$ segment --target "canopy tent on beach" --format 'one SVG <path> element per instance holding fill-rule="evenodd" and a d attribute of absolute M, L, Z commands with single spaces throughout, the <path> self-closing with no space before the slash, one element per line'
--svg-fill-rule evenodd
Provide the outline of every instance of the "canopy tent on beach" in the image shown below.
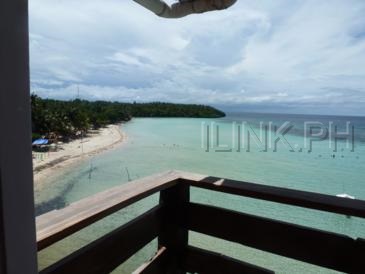
<path fill-rule="evenodd" d="M 34 146 L 35 145 L 46 145 L 50 142 L 49 141 L 48 139 L 38 139 L 34 141 L 33 141 L 32 145 Z"/>

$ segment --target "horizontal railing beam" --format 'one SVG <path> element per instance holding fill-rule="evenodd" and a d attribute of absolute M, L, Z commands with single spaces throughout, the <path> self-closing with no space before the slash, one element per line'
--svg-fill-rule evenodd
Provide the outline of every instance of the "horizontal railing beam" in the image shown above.
<path fill-rule="evenodd" d="M 312 192 L 296 190 L 285 188 L 233 180 L 201 175 L 185 172 L 179 172 L 181 178 L 187 183 L 192 186 L 211 190 L 226 193 L 253 198 L 263 200 L 285 204 L 324 211 L 329 212 L 360 217 L 365 219 L 365 201 L 361 200 L 342 198 L 331 195 L 323 194 Z"/>
<path fill-rule="evenodd" d="M 244 273 L 247 274 L 269 274 L 274 273 L 273 271 L 254 265 L 234 259 L 224 255 L 210 251 L 205 250 L 197 247 L 188 246 L 186 249 L 184 270 L 190 273 L 211 274 L 223 274 L 221 273 L 240 274 Z"/>
<path fill-rule="evenodd" d="M 171 258 L 168 251 L 165 247 L 161 247 L 157 252 L 154 257 L 149 260 L 149 261 L 142 265 L 136 270 L 131 274 L 157 274 L 166 273 L 167 266 Z"/>
<path fill-rule="evenodd" d="M 146 197 L 176 184 L 178 176 L 176 172 L 172 171 L 151 176 L 112 188 L 106 191 L 94 195 L 74 203 L 62 209 L 49 212 L 36 218 L 38 251 L 60 240 L 101 219 L 121 209 Z"/>
<path fill-rule="evenodd" d="M 358 250 L 364 250 L 362 243 L 344 235 L 327 232 L 302 226 L 233 211 L 205 205 L 190 203 L 188 207 L 188 221 L 187 228 L 194 231 L 227 240 L 265 251 L 317 265 L 345 272 L 353 273 L 360 269 L 365 269 L 364 260 L 353 260 L 353 256 L 365 256 L 365 254 L 353 254 Z"/>
<path fill-rule="evenodd" d="M 77 273 L 100 274 L 109 273 L 125 261 L 143 247 L 157 237 L 160 231 L 163 210 L 159 205 L 128 223 L 73 253 L 54 264 L 40 272 L 42 274 L 64 274 Z"/>

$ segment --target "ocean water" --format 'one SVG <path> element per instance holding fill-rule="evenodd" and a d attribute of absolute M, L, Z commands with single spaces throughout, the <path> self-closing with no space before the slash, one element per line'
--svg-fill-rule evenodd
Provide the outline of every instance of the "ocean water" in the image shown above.
<path fill-rule="evenodd" d="M 219 119 L 145 118 L 135 119 L 121 126 L 128 137 L 125 144 L 116 149 L 93 157 L 71 168 L 62 176 L 50 179 L 45 188 L 36 194 L 37 212 L 40 213 L 65 206 L 70 203 L 117 185 L 158 172 L 175 169 L 215 176 L 334 195 L 342 193 L 346 193 L 360 199 L 365 199 L 364 175 L 365 159 L 365 117 L 349 117 L 267 114 L 233 113 Z M 344 234 L 353 237 L 365 237 L 365 220 L 312 210 L 208 191 L 193 188 L 191 194 L 191 200 L 200 203 L 215 205 L 244 212 Z M 245 261 L 272 269 L 279 273 L 335 273 L 333 271 L 275 255 L 196 233 L 190 233 L 189 240 L 190 244 L 219 252 Z M 159 198 L 155 195 L 126 208 L 48 248 L 39 253 L 40 269 L 117 227 L 157 204 Z M 125 263 L 113 272 L 117 273 L 129 273 L 156 251 L 156 240 Z"/>

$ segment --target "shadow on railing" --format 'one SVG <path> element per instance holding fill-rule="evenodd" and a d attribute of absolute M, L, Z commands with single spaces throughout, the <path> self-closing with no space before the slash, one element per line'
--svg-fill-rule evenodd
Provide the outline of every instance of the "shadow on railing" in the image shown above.
<path fill-rule="evenodd" d="M 273 271 L 206 250 L 188 245 L 188 230 L 205 234 L 290 258 L 347 273 L 365 273 L 365 239 L 352 239 L 347 236 L 280 221 L 211 206 L 190 202 L 190 186 L 280 203 L 365 218 L 365 201 L 340 198 L 328 195 L 224 179 L 177 171 L 171 171 L 148 177 L 116 187 L 74 203 L 64 209 L 52 211 L 36 218 L 38 249 L 42 249 L 113 213 L 154 193 L 160 192 L 160 201 L 158 205 L 135 219 L 71 254 L 40 272 L 43 273 L 109 273 L 154 239 L 158 237 L 159 249 L 154 257 L 136 270 L 135 273 L 273 273 Z"/>

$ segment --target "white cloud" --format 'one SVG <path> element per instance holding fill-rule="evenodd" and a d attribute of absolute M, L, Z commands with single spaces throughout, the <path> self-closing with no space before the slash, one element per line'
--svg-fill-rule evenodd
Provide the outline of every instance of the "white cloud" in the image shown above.
<path fill-rule="evenodd" d="M 156 100 L 218 104 L 266 105 L 270 104 L 280 112 L 286 107 L 301 106 L 319 112 L 331 112 L 338 107 L 347 108 L 341 112 L 365 114 L 359 104 L 365 102 L 365 16 L 365 2 L 360 0 L 347 0 L 319 1 L 307 0 L 256 1 L 240 0 L 232 9 L 173 20 L 160 18 L 143 9 L 131 0 L 91 0 L 87 2 L 80 0 L 62 0 L 55 2 L 32 0 L 30 5 L 31 88 L 44 96 L 67 99 L 75 96 L 76 85 L 79 85 L 84 98 L 120 100 Z"/>

